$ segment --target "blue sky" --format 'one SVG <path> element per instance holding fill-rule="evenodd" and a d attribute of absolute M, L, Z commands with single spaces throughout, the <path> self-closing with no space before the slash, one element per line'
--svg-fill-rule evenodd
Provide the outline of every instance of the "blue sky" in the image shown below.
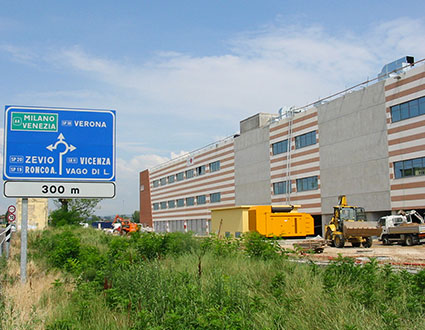
<path fill-rule="evenodd" d="M 238 132 L 240 120 L 259 112 L 276 113 L 281 106 L 301 106 L 375 76 L 384 64 L 406 55 L 412 55 L 418 60 L 425 57 L 425 2 L 412 0 L 407 5 L 400 1 L 268 1 L 217 0 L 119 1 L 0 1 L 0 104 L 7 104 L 113 109 L 117 110 L 117 196 L 113 201 L 102 202 L 96 214 L 131 213 L 138 208 L 138 172 L 174 157 Z M 0 202 L 2 210 L 13 201 L 3 198 Z"/>

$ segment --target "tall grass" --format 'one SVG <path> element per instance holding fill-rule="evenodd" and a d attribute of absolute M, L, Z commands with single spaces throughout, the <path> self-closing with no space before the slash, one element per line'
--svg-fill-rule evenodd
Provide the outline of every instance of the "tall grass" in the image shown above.
<path fill-rule="evenodd" d="M 421 329 L 425 328 L 425 270 L 415 275 L 404 272 L 395 272 L 389 267 L 380 268 L 375 261 L 361 267 L 342 257 L 326 269 L 313 265 L 299 265 L 288 260 L 287 255 L 273 242 L 254 234 L 238 240 L 212 238 L 200 239 L 188 234 L 176 233 L 163 235 L 153 234 L 140 234 L 130 237 L 112 237 L 96 231 L 67 228 L 33 234 L 30 239 L 34 259 L 52 269 L 58 268 L 72 276 L 73 286 L 61 280 L 55 282 L 45 293 L 38 305 L 47 304 L 54 307 L 45 318 L 45 329 Z"/>

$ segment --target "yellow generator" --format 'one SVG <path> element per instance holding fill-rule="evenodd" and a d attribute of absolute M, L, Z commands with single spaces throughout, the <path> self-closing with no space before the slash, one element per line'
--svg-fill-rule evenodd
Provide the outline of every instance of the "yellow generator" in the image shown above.
<path fill-rule="evenodd" d="M 260 234 L 267 237 L 304 237 L 310 235 L 314 235 L 314 219 L 310 214 L 297 212 L 298 206 L 290 205 L 292 206 L 251 206 L 248 212 L 249 216 L 249 231 L 256 231 Z"/>

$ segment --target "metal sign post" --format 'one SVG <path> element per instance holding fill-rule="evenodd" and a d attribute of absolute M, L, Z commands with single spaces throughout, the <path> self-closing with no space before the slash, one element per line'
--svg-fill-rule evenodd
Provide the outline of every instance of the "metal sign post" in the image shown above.
<path fill-rule="evenodd" d="M 21 258 L 20 262 L 21 280 L 22 283 L 26 283 L 26 279 L 27 275 L 26 273 L 27 269 L 27 241 L 28 219 L 28 198 L 23 198 L 22 201 L 22 210 L 21 233 Z"/>

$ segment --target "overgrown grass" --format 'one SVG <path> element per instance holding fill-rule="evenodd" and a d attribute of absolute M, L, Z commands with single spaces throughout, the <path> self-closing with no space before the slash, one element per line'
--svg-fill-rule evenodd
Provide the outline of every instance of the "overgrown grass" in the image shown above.
<path fill-rule="evenodd" d="M 125 237 L 108 236 L 91 229 L 62 228 L 33 234 L 29 237 L 33 258 L 44 262 L 47 267 L 60 269 L 71 274 L 74 282 L 73 291 L 64 290 L 65 283 L 57 281 L 41 301 L 56 301 L 56 307 L 46 319 L 46 329 L 331 329 L 425 329 L 425 270 L 415 275 L 404 272 L 395 272 L 389 267 L 380 267 L 375 261 L 360 267 L 349 259 L 341 258 L 325 269 L 314 265 L 298 265 L 287 259 L 287 254 L 272 240 L 267 240 L 255 234 L 248 235 L 241 240 L 210 238 L 197 238 L 189 234 L 177 233 L 162 235 L 146 233 Z"/>

